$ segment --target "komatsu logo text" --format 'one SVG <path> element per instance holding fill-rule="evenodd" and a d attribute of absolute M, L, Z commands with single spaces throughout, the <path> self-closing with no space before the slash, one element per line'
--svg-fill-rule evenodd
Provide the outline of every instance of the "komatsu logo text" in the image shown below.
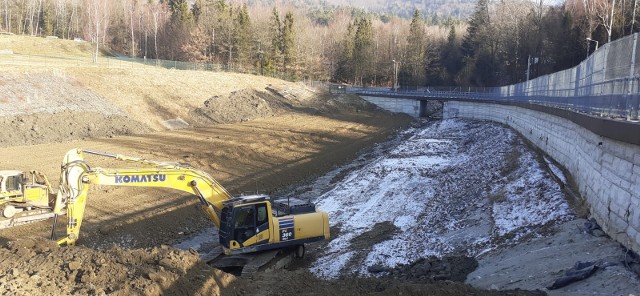
<path fill-rule="evenodd" d="M 120 176 L 116 176 L 115 179 L 115 183 L 134 183 L 155 182 L 164 182 L 166 179 L 166 175 L 162 174 L 155 174 L 151 175 L 142 175 Z"/>

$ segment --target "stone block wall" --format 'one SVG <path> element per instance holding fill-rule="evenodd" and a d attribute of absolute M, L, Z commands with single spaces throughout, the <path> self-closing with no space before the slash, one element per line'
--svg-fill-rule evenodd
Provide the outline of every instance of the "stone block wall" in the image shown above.
<path fill-rule="evenodd" d="M 546 113 L 515 106 L 496 104 L 453 101 L 444 103 L 443 118 L 463 118 L 494 121 L 508 125 L 519 132 L 563 166 L 571 173 L 579 188 L 580 194 L 587 200 L 592 215 L 607 234 L 627 247 L 640 253 L 640 146 L 623 142 L 598 135 L 567 119 Z"/>

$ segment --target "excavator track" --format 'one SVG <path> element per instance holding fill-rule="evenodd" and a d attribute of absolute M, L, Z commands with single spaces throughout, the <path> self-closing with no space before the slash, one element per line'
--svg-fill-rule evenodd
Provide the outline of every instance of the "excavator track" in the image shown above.
<path fill-rule="evenodd" d="M 9 228 L 25 224 L 52 218 L 54 214 L 51 209 L 34 209 L 30 210 L 24 210 L 15 214 L 12 218 L 7 218 L 0 216 L 0 229 Z"/>
<path fill-rule="evenodd" d="M 282 267 L 291 261 L 293 251 L 287 249 L 273 250 L 253 253 L 234 255 L 224 255 L 220 246 L 211 251 L 200 255 L 201 259 L 211 266 L 218 269 L 246 278 L 252 278 L 254 274 L 263 269 L 264 267 L 273 265 Z"/>

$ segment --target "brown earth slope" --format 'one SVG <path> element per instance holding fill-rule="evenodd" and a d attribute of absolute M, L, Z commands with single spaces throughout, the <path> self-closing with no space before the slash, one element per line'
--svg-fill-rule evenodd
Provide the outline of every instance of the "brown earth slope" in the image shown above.
<path fill-rule="evenodd" d="M 0 49 L 11 49 L 16 55 L 0 57 L 0 123 L 4 124 L 0 138 L 0 169 L 39 170 L 47 174 L 55 185 L 62 156 L 70 149 L 77 147 L 141 157 L 154 160 L 184 162 L 208 172 L 235 195 L 245 192 L 277 193 L 323 173 L 355 157 L 360 150 L 381 141 L 412 121 L 409 117 L 380 111 L 355 97 L 325 95 L 299 84 L 251 75 L 170 70 L 119 62 L 115 69 L 104 57 L 98 65 L 81 64 L 89 56 L 87 44 L 14 36 L 1 36 Z M 43 239 L 49 236 L 50 220 L 0 231 L 0 290 L 1 295 L 57 295 L 74 294 L 105 295 L 184 295 L 381 294 L 481 295 L 488 294 L 460 283 L 407 282 L 390 279 L 344 279 L 336 281 L 319 280 L 302 270 L 259 273 L 255 279 L 240 279 L 211 268 L 199 260 L 197 254 L 166 246 L 214 225 L 201 214 L 194 197 L 170 190 L 97 186 L 90 190 L 85 219 L 77 247 L 60 248 Z M 80 57 L 72 64 L 62 59 L 55 61 L 49 58 L 26 56 L 29 50 Z M 115 160 L 88 157 L 87 161 L 94 167 L 127 167 Z"/>

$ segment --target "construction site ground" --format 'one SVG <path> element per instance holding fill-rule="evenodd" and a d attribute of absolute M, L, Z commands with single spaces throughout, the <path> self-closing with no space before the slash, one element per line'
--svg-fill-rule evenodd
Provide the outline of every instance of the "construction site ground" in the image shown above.
<path fill-rule="evenodd" d="M 117 68 L 58 64 L 25 57 L 34 42 L 57 54 L 80 55 L 90 50 L 63 40 L 36 40 L 28 37 L 2 36 L 0 50 L 11 49 L 11 57 L 0 56 L 0 156 L 0 169 L 37 170 L 44 172 L 56 186 L 62 158 L 67 150 L 78 147 L 163 161 L 186 162 L 209 173 L 234 195 L 257 193 L 326 197 L 320 207 L 331 208 L 330 200 L 347 208 L 354 205 L 326 194 L 349 183 L 347 176 L 384 154 L 398 155 L 398 141 L 411 140 L 406 131 L 428 131 L 432 122 L 418 122 L 407 116 L 383 111 L 353 96 L 328 94 L 303 85 L 255 75 L 171 70 L 132 64 Z M 388 221 L 360 228 L 346 222 L 349 215 L 332 213 L 341 224 L 332 224 L 332 241 L 309 245 L 306 257 L 283 266 L 271 266 L 249 278 L 241 278 L 206 265 L 195 250 L 182 250 L 174 246 L 212 229 L 213 225 L 201 212 L 195 198 L 172 190 L 96 186 L 90 192 L 81 236 L 76 247 L 58 247 L 50 240 L 51 220 L 0 230 L 0 295 L 293 295 L 542 295 L 546 292 L 579 295 L 626 295 L 640 290 L 636 276 L 621 265 L 606 267 L 590 278 L 558 292 L 542 291 L 578 261 L 615 261 L 626 253 L 607 237 L 595 237 L 581 231 L 580 206 L 553 216 L 532 232 L 505 243 L 469 244 L 469 253 L 459 247 L 453 252 L 427 234 L 418 239 L 406 237 L 414 247 L 416 241 L 442 247 L 444 258 L 420 257 L 420 251 L 409 250 L 406 261 L 414 263 L 395 266 L 364 266 L 366 252 L 390 238 L 402 238 L 406 230 Z M 482 149 L 481 133 L 473 140 L 466 140 L 458 134 L 447 134 L 458 127 L 507 136 L 504 157 L 508 161 L 512 145 L 520 151 L 533 151 L 504 127 L 464 122 L 435 124 L 437 137 L 451 142 L 460 152 L 469 145 Z M 454 192 L 462 179 L 437 178 L 440 173 L 460 174 L 464 168 L 456 167 L 441 171 L 423 171 L 430 178 L 445 180 L 443 193 Z M 465 199 L 451 208 L 461 212 L 470 204 L 478 214 L 505 198 L 494 194 L 487 205 Z M 128 164 L 91 156 L 86 159 L 92 166 L 122 167 Z M 331 267 L 333 255 L 336 263 L 348 253 L 357 254 L 336 272 Z M 481 182 L 485 173 L 478 166 L 470 180 Z M 501 181 L 502 164 L 496 171 L 486 175 Z M 61 217 L 57 237 L 64 235 L 65 218 Z M 384 208 L 378 207 L 375 216 L 385 216 Z M 438 278 L 437 270 L 448 272 L 446 278 Z M 448 210 L 437 204 L 439 216 Z M 376 187 L 360 189 L 370 195 Z M 438 230 L 447 230 L 447 225 L 435 225 Z M 470 221 L 471 230 L 481 229 Z"/>

